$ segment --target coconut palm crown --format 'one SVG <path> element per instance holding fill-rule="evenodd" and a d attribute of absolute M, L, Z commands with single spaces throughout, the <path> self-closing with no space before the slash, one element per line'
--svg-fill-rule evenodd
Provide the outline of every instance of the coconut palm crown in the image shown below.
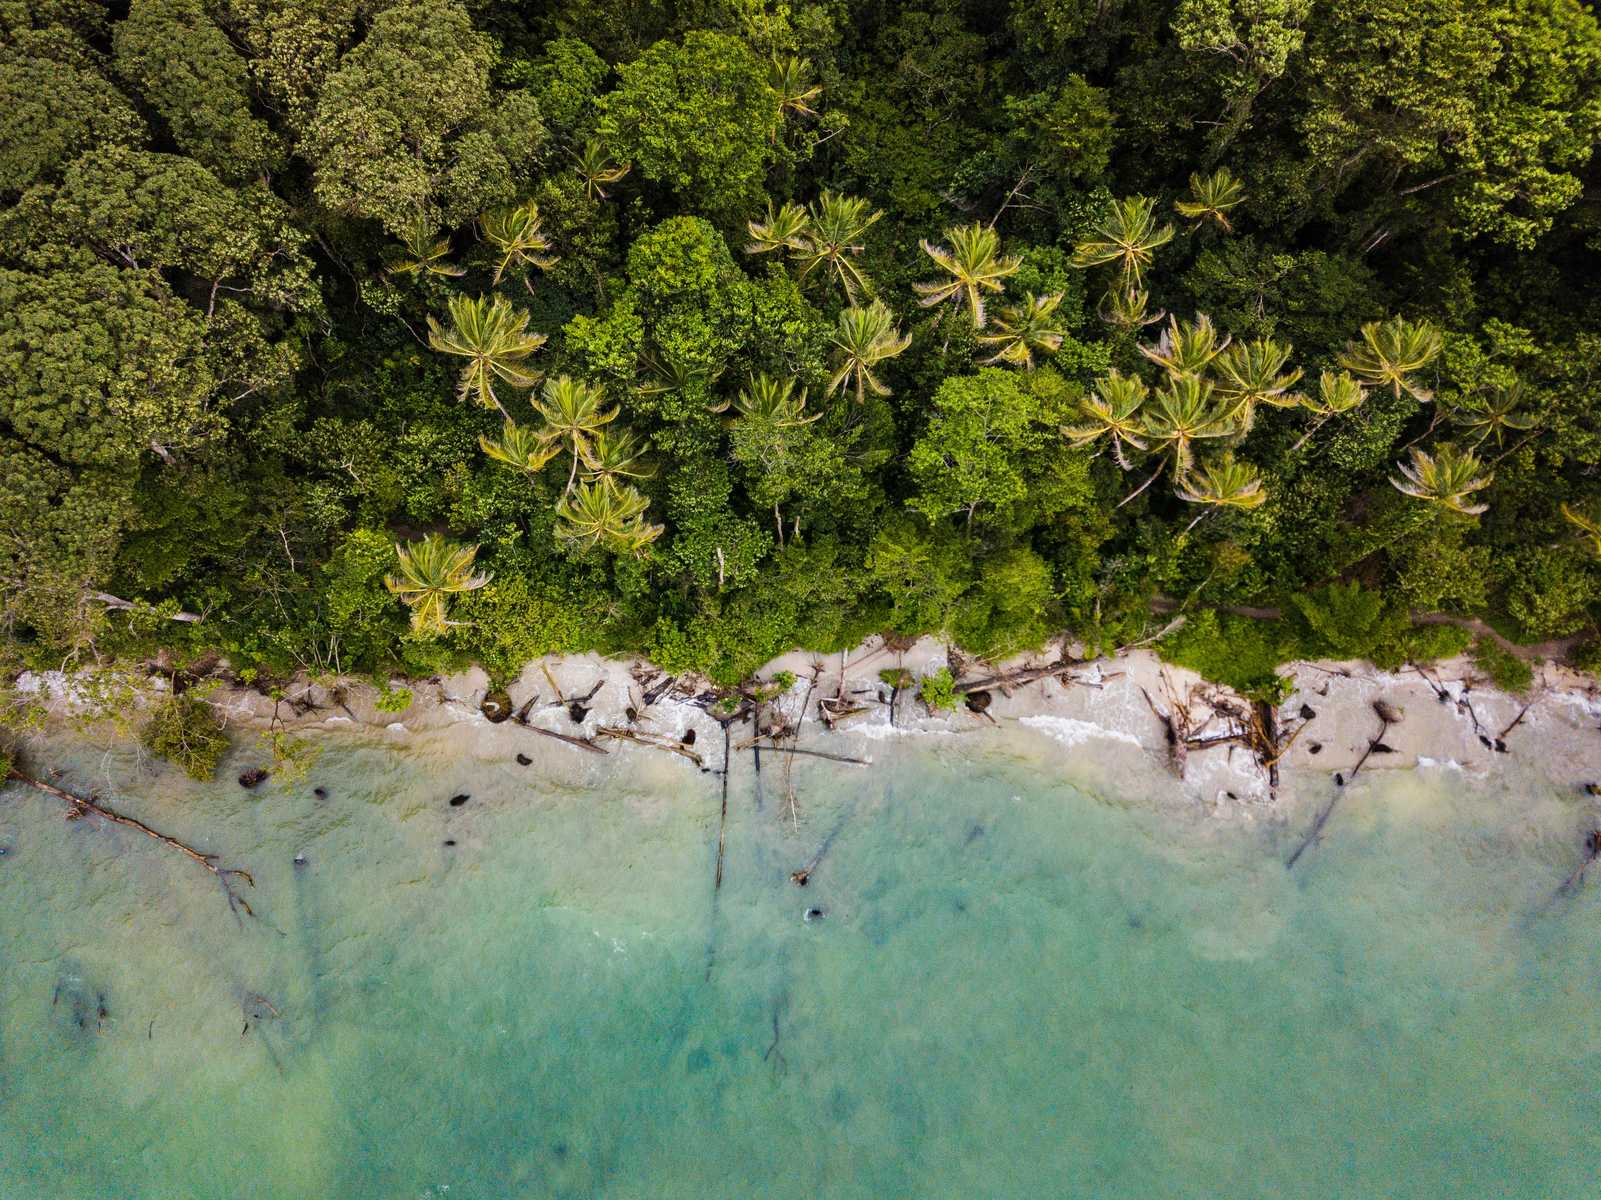
<path fill-rule="evenodd" d="M 479 547 L 450 542 L 438 533 L 433 533 L 416 542 L 396 545 L 397 571 L 385 576 L 385 587 L 411 609 L 411 629 L 418 634 L 439 634 L 449 627 L 448 606 L 451 596 L 484 587 L 493 578 L 487 573 L 475 573 L 472 568 Z"/>
<path fill-rule="evenodd" d="M 1000 254 L 1000 239 L 994 229 L 976 222 L 970 225 L 948 228 L 945 235 L 948 246 L 932 244 L 925 238 L 920 243 L 922 250 L 951 278 L 943 281 L 913 284 L 923 307 L 930 307 L 948 301 L 965 302 L 970 312 L 975 330 L 986 325 L 985 292 L 1000 293 L 1004 288 L 1004 280 L 1021 269 L 1021 257 Z"/>

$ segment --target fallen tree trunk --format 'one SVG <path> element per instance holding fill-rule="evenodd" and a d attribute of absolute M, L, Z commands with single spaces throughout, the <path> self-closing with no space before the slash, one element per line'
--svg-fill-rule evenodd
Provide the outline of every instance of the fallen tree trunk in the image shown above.
<path fill-rule="evenodd" d="M 154 608 L 156 606 L 143 606 L 135 602 L 126 600 L 107 593 L 93 593 L 91 598 L 106 605 L 108 609 L 118 611 L 126 611 L 144 607 Z M 176 613 L 168 614 L 168 619 L 184 623 L 198 623 L 202 621 L 202 617 L 197 614 L 181 611 Z"/>
<path fill-rule="evenodd" d="M 1381 720 L 1381 727 L 1377 735 L 1370 739 L 1368 746 L 1348 776 L 1335 775 L 1337 789 L 1334 796 L 1319 814 L 1312 828 L 1286 862 L 1286 869 L 1292 869 L 1301 856 L 1316 842 L 1339 800 L 1343 796 L 1345 785 L 1355 778 L 1361 768 L 1372 754 L 1381 750 L 1388 752 L 1390 748 L 1383 745 L 1383 739 L 1389 727 L 1401 719 L 1401 713 L 1385 701 L 1373 701 L 1374 710 Z"/>
<path fill-rule="evenodd" d="M 533 725 L 527 720 L 526 715 L 520 715 L 514 720 L 518 725 L 527 730 L 597 754 L 606 755 L 610 752 L 587 739 L 564 734 Z"/>
<path fill-rule="evenodd" d="M 138 831 L 178 851 L 202 866 L 218 880 L 223 889 L 231 910 L 236 913 L 241 909 L 249 916 L 255 916 L 249 903 L 235 892 L 230 881 L 236 875 L 254 888 L 254 879 L 247 870 L 220 866 L 215 855 L 203 853 L 173 836 L 159 832 L 141 821 L 101 805 L 92 798 L 81 797 L 12 768 L 6 775 L 6 780 L 24 784 L 61 800 L 70 807 L 69 820 L 93 814 L 115 824 Z"/>
<path fill-rule="evenodd" d="M 764 747 L 771 752 L 812 757 L 854 765 L 871 765 L 871 760 L 795 747 L 774 744 Z M 759 748 L 759 739 L 751 739 L 734 749 L 745 749 L 755 746 Z"/>
<path fill-rule="evenodd" d="M 955 693 L 962 694 L 977 690 L 990 690 L 1024 684 L 1064 674 L 1083 664 L 1075 662 L 1059 661 L 1049 666 L 1024 668 L 956 685 Z"/>
<path fill-rule="evenodd" d="M 619 727 L 601 726 L 596 730 L 596 736 L 623 740 L 644 746 L 659 749 L 685 757 L 701 768 L 705 768 L 704 760 L 699 754 L 685 746 L 666 739 L 660 739 Z"/>

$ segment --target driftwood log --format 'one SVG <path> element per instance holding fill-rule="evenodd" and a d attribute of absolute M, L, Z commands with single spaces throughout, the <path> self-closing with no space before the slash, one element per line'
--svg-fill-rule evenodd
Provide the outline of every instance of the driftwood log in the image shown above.
<path fill-rule="evenodd" d="M 599 726 L 596 731 L 596 736 L 627 741 L 636 744 L 669 752 L 683 757 L 693 762 L 698 767 L 705 769 L 704 759 L 697 753 L 681 743 L 661 736 L 642 733 L 616 726 Z"/>
<path fill-rule="evenodd" d="M 1376 699 L 1372 706 L 1381 723 L 1378 733 L 1370 739 L 1368 746 L 1348 776 L 1335 775 L 1336 793 L 1318 815 L 1310 831 L 1286 861 L 1286 868 L 1291 869 L 1308 849 L 1319 839 L 1323 829 L 1339 801 L 1344 794 L 1345 785 L 1355 778 L 1361 768 L 1372 754 L 1392 752 L 1383 740 L 1389 727 L 1402 719 L 1402 712 L 1386 701 Z"/>
<path fill-rule="evenodd" d="M 218 856 L 202 852 L 177 838 L 154 829 L 143 822 L 102 805 L 91 796 L 86 799 L 12 768 L 5 777 L 8 781 L 21 783 L 59 799 L 69 806 L 68 820 L 92 815 L 141 833 L 181 853 L 211 873 L 221 885 L 232 911 L 237 914 L 241 909 L 248 916 L 255 916 L 249 903 L 233 889 L 232 879 L 238 877 L 254 888 L 253 876 L 245 869 L 225 867 L 219 864 Z"/>

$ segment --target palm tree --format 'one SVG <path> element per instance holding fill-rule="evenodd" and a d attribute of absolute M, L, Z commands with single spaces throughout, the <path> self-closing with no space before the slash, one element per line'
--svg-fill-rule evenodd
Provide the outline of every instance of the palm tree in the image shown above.
<path fill-rule="evenodd" d="M 689 393 L 698 387 L 709 387 L 722 373 L 723 367 L 708 368 L 704 366 L 687 364 L 670 355 L 655 355 L 645 351 L 641 356 L 641 363 L 650 376 L 647 381 L 635 384 L 632 390 L 639 396 L 660 396 Z"/>
<path fill-rule="evenodd" d="M 945 233 L 950 248 L 921 239 L 920 246 L 937 265 L 951 276 L 949 281 L 913 284 L 923 307 L 930 307 L 948 300 L 966 301 L 971 313 L 975 329 L 984 327 L 986 323 L 984 292 L 1002 292 L 1006 278 L 1016 273 L 1023 261 L 1017 256 L 1000 256 L 1000 238 L 993 229 L 976 222 L 970 225 L 948 228 Z"/>
<path fill-rule="evenodd" d="M 1150 477 L 1120 503 L 1118 507 L 1131 501 L 1148 487 L 1170 460 L 1174 477 L 1184 477 L 1193 467 L 1195 442 L 1231 437 L 1238 432 L 1238 424 L 1230 418 L 1228 404 L 1218 401 L 1210 382 L 1187 374 L 1170 377 L 1164 387 L 1154 393 L 1146 410 L 1142 435 L 1157 454 L 1165 456 Z"/>
<path fill-rule="evenodd" d="M 1578 530 L 1581 539 L 1587 541 L 1591 549 L 1597 556 L 1601 558 L 1601 522 L 1581 513 L 1565 502 L 1560 505 L 1563 517 Z"/>
<path fill-rule="evenodd" d="M 1203 463 L 1196 469 L 1178 478 L 1175 493 L 1186 502 L 1208 506 L 1186 526 L 1186 533 L 1210 512 L 1225 508 L 1248 510 L 1259 507 L 1266 499 L 1260 474 L 1256 469 L 1235 459 L 1232 453 L 1226 453 L 1213 460 Z"/>
<path fill-rule="evenodd" d="M 1449 416 L 1451 422 L 1467 429 L 1475 447 L 1493 435 L 1498 448 L 1502 445 L 1506 431 L 1526 431 L 1535 428 L 1537 423 L 1534 418 L 1517 412 L 1523 401 L 1523 386 L 1520 380 L 1510 385 L 1488 394 L 1475 394 L 1452 406 Z"/>
<path fill-rule="evenodd" d="M 1333 372 L 1325 370 L 1320 375 L 1318 388 L 1315 396 L 1304 395 L 1300 397 L 1300 404 L 1318 418 L 1311 427 L 1288 452 L 1293 455 L 1333 417 L 1358 408 L 1366 399 L 1366 390 L 1347 372 Z"/>
<path fill-rule="evenodd" d="M 630 173 L 632 163 L 617 164 L 600 141 L 590 138 L 574 156 L 577 172 L 584 182 L 586 196 L 597 201 L 609 199 L 609 193 L 606 188 L 620 181 Z"/>
<path fill-rule="evenodd" d="M 863 404 L 867 390 L 878 396 L 889 395 L 890 389 L 877 378 L 873 370 L 878 364 L 901 354 L 910 344 L 911 336 L 901 334 L 895 322 L 895 315 L 881 302 L 876 300 L 866 307 L 850 307 L 840 312 L 839 327 L 832 340 L 834 351 L 834 373 L 830 378 L 827 390 L 830 395 L 854 379 L 857 404 Z"/>
<path fill-rule="evenodd" d="M 556 513 L 561 523 L 557 528 L 557 536 L 564 540 L 590 547 L 604 545 L 618 553 L 636 553 L 661 535 L 664 526 L 649 524 L 642 518 L 649 504 L 646 497 L 630 486 L 619 486 L 610 478 L 592 483 L 580 483 L 558 503 Z"/>
<path fill-rule="evenodd" d="M 807 210 L 798 204 L 786 202 L 776 210 L 769 199 L 765 221 L 749 221 L 746 226 L 752 240 L 745 247 L 746 253 L 757 254 L 778 251 L 798 251 L 805 246 L 805 234 L 809 221 Z"/>
<path fill-rule="evenodd" d="M 1207 314 L 1198 314 L 1194 322 L 1181 322 L 1176 316 L 1172 317 L 1155 345 L 1139 345 L 1139 350 L 1148 359 L 1159 366 L 1171 377 L 1188 375 L 1199 377 L 1219 354 L 1229 346 L 1230 338 L 1225 334 L 1220 341 L 1216 328 Z"/>
<path fill-rule="evenodd" d="M 623 429 L 615 431 L 603 428 L 596 431 L 579 450 L 584 464 L 586 481 L 616 480 L 624 478 L 646 479 L 655 475 L 655 469 L 642 462 L 646 448 L 631 430 Z"/>
<path fill-rule="evenodd" d="M 1149 309 L 1149 292 L 1134 286 L 1123 287 L 1114 286 L 1108 292 L 1099 309 L 1103 321 L 1128 333 L 1132 333 L 1142 328 L 1160 321 L 1166 314 L 1161 310 L 1151 313 Z"/>
<path fill-rule="evenodd" d="M 561 444 L 546 432 L 520 425 L 508 419 L 504 422 L 502 435 L 499 441 L 480 434 L 479 443 L 484 453 L 492 459 L 506 465 L 532 474 L 537 472 L 561 451 Z"/>
<path fill-rule="evenodd" d="M 772 57 L 769 73 L 769 86 L 777 96 L 780 117 L 790 114 L 809 116 L 818 115 L 811 105 L 823 92 L 822 86 L 811 82 L 812 64 L 810 59 L 790 55 L 781 57 Z"/>
<path fill-rule="evenodd" d="M 435 231 L 420 213 L 411 222 L 401 240 L 403 251 L 388 269 L 388 273 L 395 275 L 416 275 L 429 274 L 446 277 L 458 277 L 465 274 L 465 269 L 449 263 L 446 258 L 451 250 L 448 236 L 437 236 Z"/>
<path fill-rule="evenodd" d="M 810 218 L 799 245 L 793 253 L 800 265 L 799 275 L 803 279 L 815 269 L 822 267 L 842 286 L 849 304 L 856 304 L 860 292 L 871 295 L 872 287 L 868 278 L 853 262 L 866 249 L 863 240 L 867 230 L 883 216 L 882 211 L 873 210 L 868 200 L 825 191 L 810 211 Z"/>
<path fill-rule="evenodd" d="M 1171 240 L 1174 233 L 1172 225 L 1156 225 L 1154 202 L 1142 195 L 1114 201 L 1106 220 L 1094 231 L 1094 236 L 1076 246 L 1072 261 L 1074 266 L 1085 268 L 1116 262 L 1125 287 L 1136 287 L 1154 258 L 1154 251 Z"/>
<path fill-rule="evenodd" d="M 447 303 L 452 326 L 446 330 L 431 314 L 428 318 L 429 344 L 436 351 L 469 359 L 462 371 L 458 393 L 463 398 L 474 394 L 483 406 L 505 412 L 494 392 L 494 382 L 498 379 L 516 388 L 529 388 L 538 382 L 541 373 L 523 368 L 523 361 L 547 341 L 546 335 L 527 331 L 529 314 L 499 297 L 476 297 L 456 296 Z"/>
<path fill-rule="evenodd" d="M 603 408 L 604 390 L 602 386 L 561 375 L 546 381 L 540 397 L 531 400 L 532 405 L 545 422 L 544 435 L 553 441 L 567 446 L 571 454 L 572 465 L 565 492 L 571 492 L 585 450 L 603 426 L 615 419 L 620 413 L 619 407 Z"/>
<path fill-rule="evenodd" d="M 1414 446 L 1410 451 L 1412 462 L 1397 464 L 1402 478 L 1390 477 L 1391 484 L 1404 494 L 1442 506 L 1450 511 L 1466 515 L 1476 515 L 1486 511 L 1488 505 L 1469 503 L 1471 494 L 1488 486 L 1493 480 L 1493 475 L 1480 473 L 1484 466 L 1471 450 L 1458 450 L 1448 443 L 1440 445 L 1434 456 Z"/>
<path fill-rule="evenodd" d="M 1249 429 L 1258 403 L 1281 408 L 1300 407 L 1304 398 L 1291 390 L 1304 374 L 1300 368 L 1285 369 L 1292 351 L 1290 345 L 1268 338 L 1233 344 L 1219 354 L 1213 364 L 1218 394 L 1234 406 L 1231 415 L 1243 429 Z"/>
<path fill-rule="evenodd" d="M 803 387 L 796 395 L 796 382 L 792 377 L 779 380 L 762 373 L 753 375 L 748 385 L 732 400 L 713 410 L 720 412 L 732 407 L 736 409 L 742 418 L 780 429 L 807 425 L 821 418 L 822 412 L 805 415 L 806 391 Z"/>
<path fill-rule="evenodd" d="M 1034 353 L 1055 354 L 1061 347 L 1066 333 L 1054 316 L 1064 296 L 1059 292 L 1040 297 L 1029 291 L 1021 305 L 1000 306 L 997 310 L 994 333 L 977 336 L 979 344 L 997 347 L 994 354 L 980 361 L 987 365 L 1005 362 L 1030 370 L 1034 368 Z"/>
<path fill-rule="evenodd" d="M 1441 352 L 1443 345 L 1441 333 L 1426 321 L 1411 323 L 1398 316 L 1387 321 L 1368 323 L 1361 328 L 1361 344 L 1349 342 L 1338 363 L 1371 387 L 1390 386 L 1398 399 L 1404 390 L 1419 401 L 1431 401 L 1433 393 L 1411 382 L 1409 377 L 1433 361 Z"/>
<path fill-rule="evenodd" d="M 450 542 L 435 532 L 417 542 L 395 546 L 398 563 L 397 572 L 385 576 L 385 587 L 412 610 L 411 625 L 413 632 L 421 634 L 441 634 L 450 623 L 447 619 L 448 599 L 453 595 L 478 589 L 490 582 L 491 575 L 471 571 L 479 547 Z"/>
<path fill-rule="evenodd" d="M 524 282 L 527 287 L 526 270 L 529 266 L 548 271 L 559 260 L 557 256 L 545 253 L 553 245 L 544 233 L 537 204 L 530 199 L 519 204 L 493 210 L 481 216 L 479 224 L 483 237 L 499 251 L 501 256 L 493 276 L 493 282 L 498 284 L 507 267 L 515 263 L 525 271 Z"/>
<path fill-rule="evenodd" d="M 1225 166 L 1208 175 L 1191 174 L 1190 181 L 1191 199 L 1175 202 L 1175 208 L 1180 215 L 1196 222 L 1196 228 L 1209 219 L 1225 232 L 1233 232 L 1227 213 L 1248 198 L 1242 185 Z"/>
<path fill-rule="evenodd" d="M 1096 384 L 1096 390 L 1081 402 L 1081 412 L 1087 420 L 1085 424 L 1062 427 L 1061 431 L 1077 447 L 1083 447 L 1104 436 L 1110 439 L 1118 465 L 1125 471 L 1132 469 L 1125 452 L 1125 445 L 1142 451 L 1148 448 L 1143 436 L 1145 426 L 1141 410 L 1150 393 L 1147 385 L 1136 376 L 1124 376 L 1114 370 Z"/>

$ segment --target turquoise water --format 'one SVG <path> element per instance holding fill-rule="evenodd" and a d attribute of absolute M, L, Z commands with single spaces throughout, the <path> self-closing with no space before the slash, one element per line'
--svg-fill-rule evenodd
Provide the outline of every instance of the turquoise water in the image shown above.
<path fill-rule="evenodd" d="M 1594 1197 L 1601 1175 L 1601 876 L 1571 900 L 1541 907 L 1577 858 L 1581 803 L 1517 777 L 1478 782 L 1441 772 L 1372 777 L 1352 788 L 1322 842 L 1291 874 L 1281 864 L 1299 825 L 1203 818 L 1136 772 L 1116 797 L 1084 786 L 1070 753 L 1043 740 L 913 739 L 875 744 L 871 769 L 797 761 L 793 814 L 771 755 L 757 784 L 746 754 L 731 773 L 724 884 L 714 891 L 718 780 L 643 750 L 597 759 L 556 747 L 534 767 L 462 755 L 471 732 L 415 738 L 402 749 L 334 738 L 307 781 L 245 793 L 230 780 L 201 787 L 117 754 L 53 746 L 65 779 L 255 871 L 257 921 L 236 922 L 208 874 L 132 832 L 61 819 L 57 802 L 14 786 L 0 795 L 0 1198 L 140 1198 L 906 1197 Z M 829 843 L 804 891 L 787 876 Z"/>

